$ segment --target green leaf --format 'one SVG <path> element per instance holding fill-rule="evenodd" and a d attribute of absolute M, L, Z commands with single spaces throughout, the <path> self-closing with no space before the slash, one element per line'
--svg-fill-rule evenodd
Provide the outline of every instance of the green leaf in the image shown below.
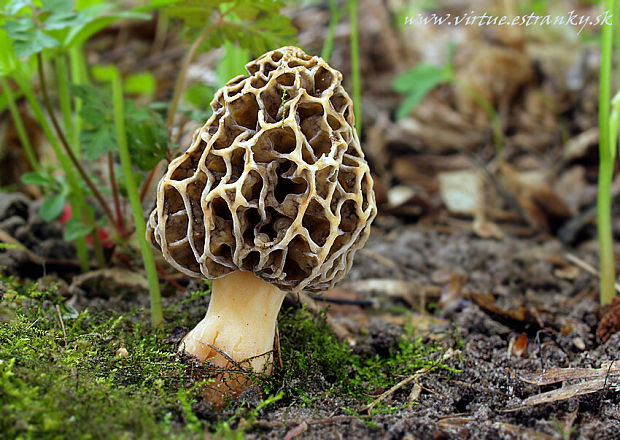
<path fill-rule="evenodd" d="M 250 55 L 247 49 L 244 49 L 227 41 L 225 43 L 225 54 L 216 67 L 216 71 L 219 83 L 223 85 L 232 78 L 241 75 L 247 74 L 245 66 L 250 60 Z"/>
<path fill-rule="evenodd" d="M 94 17 L 92 17 L 84 22 L 82 25 L 74 27 L 68 32 L 63 41 L 63 45 L 66 47 L 83 44 L 87 40 L 93 35 L 113 23 L 123 19 L 147 20 L 151 19 L 151 15 L 135 11 L 121 11 L 105 15 Z M 92 13 L 98 10 L 93 8 Z"/>
<path fill-rule="evenodd" d="M 159 114 L 147 108 L 139 107 L 132 101 L 128 100 L 125 102 L 126 116 L 126 128 L 128 140 L 128 145 L 133 163 L 144 171 L 152 169 L 159 161 L 166 157 L 167 151 L 175 145 L 169 142 L 167 128 L 163 119 Z"/>
<path fill-rule="evenodd" d="M 104 124 L 86 129 L 80 134 L 80 141 L 83 147 L 85 158 L 89 161 L 94 161 L 108 152 L 115 151 L 117 147 L 116 142 L 116 137 L 113 131 L 113 124 L 105 124 Z"/>
<path fill-rule="evenodd" d="M 74 0 L 41 0 L 41 8 L 43 11 L 54 12 L 59 12 L 63 13 L 66 12 L 70 12 L 73 8 Z"/>
<path fill-rule="evenodd" d="M 292 26 L 290 18 L 282 14 L 280 10 L 285 6 L 285 2 L 273 0 L 236 0 L 232 1 L 212 0 L 208 1 L 200 0 L 183 0 L 177 2 L 166 10 L 166 14 L 172 17 L 183 19 L 185 27 L 194 32 L 200 32 L 212 25 L 214 17 L 223 13 L 227 14 L 224 22 L 218 25 L 216 30 L 207 35 L 201 46 L 201 50 L 205 51 L 221 46 L 225 41 L 238 44 L 241 48 L 248 49 L 251 54 L 258 55 L 268 50 L 296 42 L 296 29 Z"/>
<path fill-rule="evenodd" d="M 425 63 L 419 65 L 412 69 L 400 75 L 393 81 L 392 86 L 395 91 L 402 94 L 411 92 L 419 88 L 425 88 L 427 84 L 432 84 L 436 85 L 448 80 L 446 69 L 438 67 L 432 64 Z"/>
<path fill-rule="evenodd" d="M 58 218 L 62 212 L 66 203 L 67 194 L 63 191 L 64 192 L 45 198 L 42 203 L 40 207 L 40 214 L 41 218 L 45 221 L 52 221 Z"/>
<path fill-rule="evenodd" d="M 91 72 L 93 79 L 99 82 L 106 83 L 111 81 L 116 75 L 118 70 L 116 66 L 112 65 L 99 65 L 91 67 Z"/>
<path fill-rule="evenodd" d="M 130 153 L 133 161 L 141 170 L 150 170 L 164 157 L 173 144 L 169 142 L 167 128 L 161 115 L 147 108 L 137 106 L 134 101 L 125 100 L 125 121 Z M 90 161 L 98 158 L 110 151 L 117 152 L 117 144 L 113 114 L 113 108 L 109 94 L 91 86 L 72 86 L 73 93 L 82 100 L 82 108 L 80 114 L 84 123 L 84 127 L 80 136 L 85 158 Z M 99 70 L 98 75 L 105 78 L 106 71 Z"/>
<path fill-rule="evenodd" d="M 185 94 L 185 100 L 189 103 L 195 107 L 199 109 L 210 109 L 210 104 L 216 91 L 216 88 L 203 83 L 193 83 L 186 89 Z"/>
<path fill-rule="evenodd" d="M 140 72 L 142 73 L 137 73 L 127 76 L 124 81 L 123 88 L 126 93 L 133 94 L 152 95 L 155 91 L 156 85 L 156 81 L 154 75 L 150 72 Z"/>
<path fill-rule="evenodd" d="M 48 18 L 43 24 L 43 28 L 48 31 L 65 29 L 70 27 L 74 28 L 82 25 L 88 21 L 88 17 L 73 11 L 66 12 L 60 12 L 51 14 Z"/>
<path fill-rule="evenodd" d="M 221 0 L 180 0 L 182 1 L 170 2 L 172 3 L 169 7 L 165 9 L 165 14 L 172 18 L 183 19 L 185 26 L 192 28 L 205 28 L 211 20 L 214 12 L 225 2 Z"/>
<path fill-rule="evenodd" d="M 63 237 L 65 241 L 74 241 L 79 238 L 84 237 L 92 232 L 93 228 L 88 226 L 84 222 L 77 218 L 73 217 L 66 222 L 64 226 L 64 230 Z"/>
<path fill-rule="evenodd" d="M 399 93 L 407 95 L 404 101 L 401 102 L 396 111 L 396 119 L 401 119 L 411 113 L 424 97 L 433 89 L 439 85 L 454 80 L 448 68 L 440 68 L 431 64 L 421 64 L 415 68 L 398 76 L 392 84 L 393 89 Z"/>
<path fill-rule="evenodd" d="M 41 29 L 37 29 L 29 18 L 23 18 L 18 20 L 7 20 L 3 27 L 6 31 L 8 35 L 13 41 L 14 50 L 17 57 L 26 57 L 39 52 L 46 48 L 58 47 L 60 43 L 54 38 L 44 33 Z"/>
<path fill-rule="evenodd" d="M 22 175 L 21 178 L 21 182 L 27 185 L 32 185 L 39 186 L 44 188 L 53 186 L 54 180 L 48 176 L 38 172 L 29 172 Z"/>
<path fill-rule="evenodd" d="M 12 41 L 9 37 L 4 29 L 0 29 L 0 76 L 7 76 L 13 72 L 16 69 L 18 61 L 15 55 L 13 46 Z"/>
<path fill-rule="evenodd" d="M 112 106 L 109 95 L 94 87 L 90 86 L 75 86 L 74 84 L 71 88 L 75 96 L 81 99 L 82 103 L 82 107 L 80 113 L 84 126 L 80 136 L 80 140 L 84 153 L 86 159 L 90 161 L 95 160 L 108 152 L 116 150 L 116 139 L 112 114 Z"/>

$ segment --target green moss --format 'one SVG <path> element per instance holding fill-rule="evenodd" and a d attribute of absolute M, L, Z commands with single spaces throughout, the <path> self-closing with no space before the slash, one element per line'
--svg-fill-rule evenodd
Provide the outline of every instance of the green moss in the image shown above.
<path fill-rule="evenodd" d="M 122 316 L 109 313 L 92 316 L 87 312 L 77 314 L 72 308 L 56 305 L 64 301 L 53 292 L 42 292 L 33 287 L 20 287 L 10 280 L 3 280 L 0 289 L 3 293 L 0 305 L 0 404 L 3 416 L 0 420 L 0 430 L 8 438 L 172 438 L 176 437 L 192 438 L 187 429 L 187 412 L 177 403 L 177 396 L 186 368 L 175 359 L 175 350 L 153 334 L 149 326 Z M 122 346 L 129 354 L 125 357 L 115 354 Z"/>
<path fill-rule="evenodd" d="M 397 344 L 389 349 L 387 355 L 374 354 L 358 354 L 344 342 L 339 342 L 327 324 L 324 312 L 317 316 L 303 308 L 296 311 L 286 311 L 281 315 L 279 325 L 283 368 L 276 368 L 271 377 L 263 383 L 266 392 L 283 391 L 286 397 L 297 401 L 305 406 L 309 406 L 328 395 L 337 396 L 356 404 L 365 404 L 373 399 L 368 394 L 374 389 L 386 389 L 423 368 L 433 369 L 441 368 L 451 373 L 455 371 L 438 360 L 447 347 L 439 344 L 424 344 L 421 338 L 416 336 L 413 328 L 407 327 Z"/>
<path fill-rule="evenodd" d="M 86 438 L 201 438 L 208 432 L 227 438 L 242 438 L 243 434 L 255 428 L 253 424 L 265 410 L 293 405 L 311 408 L 324 406 L 328 396 L 344 400 L 353 409 L 372 400 L 372 390 L 391 386 L 421 367 L 437 367 L 435 359 L 440 357 L 439 348 L 426 346 L 408 330 L 397 344 L 384 356 L 359 354 L 336 339 L 326 322 L 324 314 L 314 315 L 302 308 L 283 310 L 279 322 L 283 369 L 276 363 L 272 377 L 256 379 L 265 392 L 265 399 L 252 405 L 234 404 L 224 412 L 194 411 L 200 399 L 200 393 L 209 377 L 208 367 L 191 366 L 176 356 L 177 341 L 165 341 L 177 325 L 190 326 L 204 308 L 203 298 L 208 292 L 196 292 L 174 309 L 167 310 L 168 322 L 162 332 L 156 335 L 148 323 L 148 315 L 141 310 L 123 315 L 110 311 L 79 313 L 54 291 L 42 291 L 31 285 L 21 286 L 12 279 L 0 278 L 0 412 L 0 430 L 6 438 Z M 127 357 L 116 353 L 120 348 L 126 349 Z M 379 406 L 380 411 L 399 410 Z"/>

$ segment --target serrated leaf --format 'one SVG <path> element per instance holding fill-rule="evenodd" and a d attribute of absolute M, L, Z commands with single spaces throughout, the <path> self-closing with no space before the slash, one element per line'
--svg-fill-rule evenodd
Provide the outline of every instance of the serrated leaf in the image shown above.
<path fill-rule="evenodd" d="M 40 214 L 41 218 L 45 221 L 52 221 L 58 218 L 62 212 L 66 203 L 67 194 L 64 192 L 45 198 L 42 203 L 40 207 Z"/>
<path fill-rule="evenodd" d="M 19 41 L 17 39 L 14 43 L 15 52 L 17 57 L 27 57 L 42 51 L 44 49 L 57 47 L 61 44 L 56 39 L 46 34 L 41 29 L 37 29 L 30 34 L 30 35 L 27 39 Z"/>
<path fill-rule="evenodd" d="M 65 222 L 64 229 L 63 237 L 65 241 L 74 241 L 82 237 L 86 236 L 92 232 L 93 228 L 88 226 L 84 222 L 74 217 Z"/>
<path fill-rule="evenodd" d="M 284 6 L 284 2 L 269 0 L 262 0 L 252 1 L 248 0 L 222 1 L 185 0 L 175 3 L 172 7 L 168 8 L 166 13 L 170 16 L 183 19 L 186 28 L 203 30 L 211 26 L 215 11 L 228 14 L 224 22 L 218 25 L 216 31 L 212 32 L 204 39 L 201 50 L 205 51 L 220 46 L 226 41 L 238 44 L 241 48 L 248 49 L 253 55 L 258 55 L 268 50 L 285 45 L 295 43 L 296 30 L 291 24 L 291 19 L 280 13 L 280 9 Z"/>
<path fill-rule="evenodd" d="M 128 145 L 133 163 L 144 171 L 152 169 L 157 163 L 165 157 L 167 152 L 172 146 L 168 139 L 168 133 L 165 123 L 160 115 L 147 108 L 139 107 L 132 101 L 128 100 L 125 104 L 126 108 L 126 128 L 128 140 Z"/>
<path fill-rule="evenodd" d="M 25 33 L 35 29 L 33 21 L 28 17 L 21 18 L 6 20 L 2 27 L 12 39 L 22 39 L 26 37 Z"/>
<path fill-rule="evenodd" d="M 89 161 L 95 160 L 110 151 L 115 151 L 116 147 L 116 140 L 112 112 L 112 106 L 109 96 L 93 86 L 72 86 L 72 91 L 82 102 L 82 107 L 80 111 L 80 116 L 84 122 L 84 126 L 80 136 L 80 140 L 85 157 Z"/>
<path fill-rule="evenodd" d="M 40 29 L 35 28 L 32 22 L 27 18 L 16 20 L 7 20 L 3 27 L 6 31 L 8 35 L 13 41 L 13 45 L 17 58 L 26 57 L 39 52 L 46 48 L 58 47 L 59 43 L 56 39 L 46 34 Z"/>
<path fill-rule="evenodd" d="M 110 151 L 115 151 L 117 146 L 113 123 L 112 125 L 103 124 L 95 128 L 85 129 L 80 135 L 80 141 L 83 146 L 84 156 L 89 161 L 93 161 Z"/>
<path fill-rule="evenodd" d="M 157 113 L 147 108 L 137 106 L 134 101 L 125 100 L 125 122 L 129 148 L 133 163 L 143 170 L 152 169 L 160 160 L 164 158 L 168 150 L 172 146 L 168 139 L 168 132 L 162 117 Z M 113 109 L 109 95 L 92 86 L 73 86 L 72 89 L 75 95 L 81 99 L 83 104 L 80 115 L 85 123 L 80 138 L 86 160 L 94 160 L 109 151 L 117 151 L 117 143 L 113 118 Z"/>
<path fill-rule="evenodd" d="M 88 17 L 73 11 L 64 12 L 52 13 L 43 24 L 43 28 L 48 31 L 65 29 L 71 27 L 73 28 L 81 26 L 89 20 Z"/>

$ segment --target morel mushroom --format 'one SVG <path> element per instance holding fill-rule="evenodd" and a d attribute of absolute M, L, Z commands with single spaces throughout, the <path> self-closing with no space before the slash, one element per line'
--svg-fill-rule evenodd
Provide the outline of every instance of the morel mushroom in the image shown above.
<path fill-rule="evenodd" d="M 342 75 L 318 57 L 312 57 L 295 47 L 285 47 L 266 54 L 246 65 L 250 75 L 235 77 L 217 92 L 212 102 L 213 115 L 195 135 L 192 144 L 185 154 L 172 161 L 158 186 L 156 207 L 150 215 L 147 234 L 151 242 L 160 248 L 166 260 L 179 271 L 194 277 L 203 276 L 212 280 L 212 293 L 206 316 L 183 340 L 180 349 L 204 361 L 208 359 L 218 367 L 270 372 L 277 316 L 286 292 L 321 291 L 331 287 L 350 270 L 354 254 L 367 240 L 376 211 L 372 179 L 355 131 L 352 102 L 341 84 Z M 235 381 L 218 384 L 225 393 L 236 395 L 249 384 L 237 377 Z"/>

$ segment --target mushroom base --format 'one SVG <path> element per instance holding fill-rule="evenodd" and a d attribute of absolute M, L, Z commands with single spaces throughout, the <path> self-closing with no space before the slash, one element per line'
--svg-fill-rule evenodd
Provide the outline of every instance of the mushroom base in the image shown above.
<path fill-rule="evenodd" d="M 228 395 L 234 397 L 250 385 L 247 372 L 270 374 L 272 365 L 272 353 L 278 314 L 285 295 L 281 290 L 246 271 L 237 271 L 212 281 L 212 294 L 205 318 L 185 336 L 179 348 L 203 362 L 208 360 L 211 364 L 222 371 L 211 386 L 212 392 L 206 397 L 215 402 Z"/>

